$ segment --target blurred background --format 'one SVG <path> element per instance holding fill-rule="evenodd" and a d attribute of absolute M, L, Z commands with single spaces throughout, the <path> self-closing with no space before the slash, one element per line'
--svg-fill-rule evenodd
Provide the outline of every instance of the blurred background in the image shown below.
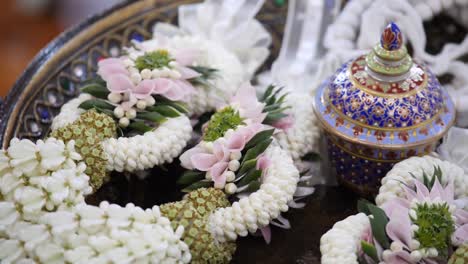
<path fill-rule="evenodd" d="M 22 72 L 35 55 L 49 42 L 68 27 L 79 22 L 89 16 L 125 0 L 1 0 L 0 9 L 0 58 L 2 58 L 2 63 L 0 63 L 0 97 L 4 97 Z"/>

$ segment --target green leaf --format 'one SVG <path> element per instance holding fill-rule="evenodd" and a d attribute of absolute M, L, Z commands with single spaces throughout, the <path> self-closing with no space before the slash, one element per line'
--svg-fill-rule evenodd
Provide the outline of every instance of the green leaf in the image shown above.
<path fill-rule="evenodd" d="M 82 85 L 85 86 L 91 84 L 96 84 L 106 87 L 106 82 L 100 77 L 98 76 L 94 78 L 90 78 L 82 82 Z"/>
<path fill-rule="evenodd" d="M 261 177 L 262 173 L 262 171 L 261 170 L 251 169 L 251 170 L 247 172 L 245 176 L 239 181 L 238 186 L 239 187 L 246 185 L 252 182 L 257 180 Z"/>
<path fill-rule="evenodd" d="M 264 121 L 262 122 L 265 124 L 271 124 L 278 120 L 287 116 L 287 114 L 281 113 L 268 113 Z"/>
<path fill-rule="evenodd" d="M 91 99 L 86 101 L 85 101 L 79 105 L 79 109 L 80 108 L 87 110 L 94 108 L 105 109 L 114 111 L 115 106 L 103 100 L 99 99 Z"/>
<path fill-rule="evenodd" d="M 95 107 L 96 111 L 99 113 L 103 113 L 113 118 L 114 118 L 114 112 L 112 110 L 97 108 L 99 107 Z"/>
<path fill-rule="evenodd" d="M 269 105 L 274 104 L 276 101 L 276 96 L 282 91 L 284 87 L 279 87 L 281 88 L 276 89 L 272 95 L 266 100 L 266 104 Z"/>
<path fill-rule="evenodd" d="M 95 97 L 103 99 L 107 99 L 109 93 L 110 93 L 108 89 L 104 86 L 101 85 L 97 83 L 92 83 L 81 87 L 81 91 L 84 93 L 86 93 L 90 94 Z"/>
<path fill-rule="evenodd" d="M 137 113 L 137 118 L 146 120 L 154 122 L 159 124 L 164 122 L 168 119 L 167 118 L 157 112 L 139 112 L 141 113 Z"/>
<path fill-rule="evenodd" d="M 199 181 L 203 180 L 205 177 L 205 173 L 197 171 L 187 171 L 182 174 L 182 176 L 177 180 L 177 184 L 182 185 L 188 185 L 193 183 Z"/>
<path fill-rule="evenodd" d="M 373 216 L 373 218 L 369 218 L 371 224 L 372 232 L 374 237 L 384 249 L 386 249 L 390 247 L 390 243 L 388 238 L 386 234 L 386 226 L 388 222 L 388 219 L 384 211 L 380 208 L 374 205 L 369 203 L 368 208 L 370 212 Z"/>
<path fill-rule="evenodd" d="M 274 85 L 269 85 L 266 90 L 261 100 L 262 101 L 266 101 L 266 100 L 272 93 L 275 87 Z"/>
<path fill-rule="evenodd" d="M 180 116 L 180 114 L 176 109 L 169 105 L 157 105 L 155 106 L 151 106 L 146 108 L 147 111 L 152 112 L 157 112 L 163 116 L 167 117 L 172 118 Z"/>
<path fill-rule="evenodd" d="M 256 166 L 256 162 L 257 162 L 256 158 L 254 159 L 248 160 L 242 163 L 238 171 L 237 176 L 239 176 L 239 177 L 246 173 L 246 172 L 250 170 Z"/>
<path fill-rule="evenodd" d="M 137 131 L 143 133 L 154 130 L 153 129 L 153 128 L 147 125 L 146 125 L 144 121 L 133 121 L 135 122 L 131 122 L 128 127 L 129 128 Z"/>
<path fill-rule="evenodd" d="M 188 113 L 189 111 L 184 103 L 176 101 L 173 101 L 161 96 L 154 96 L 155 100 L 156 101 L 158 105 L 168 105 L 174 108 L 181 113 Z"/>
<path fill-rule="evenodd" d="M 257 191 L 260 188 L 261 184 L 259 181 L 254 181 L 252 182 L 248 185 L 248 186 L 244 191 L 244 192 L 248 192 L 249 193 Z"/>
<path fill-rule="evenodd" d="M 370 202 L 364 199 L 359 199 L 357 203 L 357 208 L 358 212 L 363 213 L 367 214 L 365 215 L 370 215 L 371 213 L 368 207 L 368 204 L 370 204 Z"/>
<path fill-rule="evenodd" d="M 374 245 L 371 244 L 366 242 L 367 241 L 361 241 L 361 247 L 363 252 L 377 263 L 379 263 L 379 260 L 377 251 Z"/>
<path fill-rule="evenodd" d="M 194 183 L 187 187 L 183 189 L 182 188 L 182 192 L 190 192 L 197 189 L 205 187 L 210 187 L 212 186 L 212 182 L 207 180 L 202 180 L 204 181 L 199 181 Z"/>
<path fill-rule="evenodd" d="M 268 138 L 268 139 L 262 141 L 255 145 L 256 146 L 252 148 L 247 151 L 243 158 L 243 160 L 241 166 L 245 163 L 243 162 L 253 159 L 255 159 L 266 150 L 273 140 L 272 138 Z"/>
<path fill-rule="evenodd" d="M 272 129 L 268 130 L 264 130 L 258 133 L 253 137 L 249 141 L 245 146 L 244 150 L 245 149 L 249 149 L 255 146 L 259 143 L 266 140 L 267 139 L 271 138 L 275 130 L 276 129 Z"/>

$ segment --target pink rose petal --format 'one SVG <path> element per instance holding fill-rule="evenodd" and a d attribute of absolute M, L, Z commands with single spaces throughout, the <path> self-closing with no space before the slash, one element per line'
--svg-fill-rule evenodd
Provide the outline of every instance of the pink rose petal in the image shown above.
<path fill-rule="evenodd" d="M 213 143 L 213 152 L 218 161 L 227 161 L 229 158 L 230 154 L 228 150 L 222 142 L 223 141 L 218 140 Z"/>
<path fill-rule="evenodd" d="M 152 80 L 144 80 L 138 84 L 134 89 L 133 91 L 133 95 L 138 99 L 143 99 L 151 95 L 155 87 L 155 82 Z"/>
<path fill-rule="evenodd" d="M 178 67 L 177 70 L 178 71 L 181 73 L 181 78 L 186 80 L 189 79 L 197 78 L 197 77 L 201 76 L 201 74 L 187 67 Z"/>
<path fill-rule="evenodd" d="M 467 241 L 468 241 L 468 224 L 466 224 L 456 229 L 452 236 L 452 237 L 456 242 L 457 240 L 457 244 L 462 244 Z"/>
<path fill-rule="evenodd" d="M 116 92 L 120 93 L 128 91 L 132 91 L 134 89 L 134 85 L 132 82 L 129 77 L 123 74 L 114 74 L 116 75 L 111 75 L 107 81 L 107 88 L 112 92 Z"/>
<path fill-rule="evenodd" d="M 207 171 L 211 169 L 216 163 L 217 161 L 216 157 L 212 154 L 202 153 L 196 153 L 198 154 L 194 154 L 191 158 L 191 161 L 194 167 L 199 170 L 202 171 Z"/>
<path fill-rule="evenodd" d="M 241 151 L 245 146 L 246 142 L 243 134 L 238 132 L 239 131 L 234 131 L 232 135 L 228 138 L 227 143 L 227 148 L 232 152 L 237 151 Z"/>
<path fill-rule="evenodd" d="M 167 92 L 172 86 L 172 81 L 168 79 L 164 78 L 158 78 L 154 80 L 155 86 L 153 90 L 153 94 L 163 94 Z"/>
<path fill-rule="evenodd" d="M 179 101 L 183 99 L 185 94 L 181 87 L 178 85 L 172 80 L 170 80 L 170 90 L 169 88 L 166 92 L 162 93 L 163 96 L 173 101 Z"/>
<path fill-rule="evenodd" d="M 265 155 L 262 155 L 258 158 L 256 166 L 257 170 L 262 170 L 262 171 L 268 168 L 271 164 L 271 160 Z"/>
<path fill-rule="evenodd" d="M 291 116 L 293 115 L 289 115 L 285 117 L 280 119 L 272 125 L 274 127 L 278 129 L 280 129 L 286 131 L 292 127 L 294 123 L 294 118 Z"/>
<path fill-rule="evenodd" d="M 173 52 L 174 58 L 179 64 L 184 66 L 193 64 L 193 63 L 197 57 L 200 52 L 198 50 L 192 49 L 180 49 Z"/>
<path fill-rule="evenodd" d="M 219 184 L 224 185 L 226 181 L 226 178 L 224 173 L 226 170 L 228 166 L 228 162 L 223 161 L 217 163 L 212 167 L 210 171 L 213 181 L 217 184 Z"/>
<path fill-rule="evenodd" d="M 271 240 L 271 229 L 269 225 L 266 226 L 261 228 L 260 227 L 260 231 L 264 239 L 267 244 L 270 244 Z"/>
<path fill-rule="evenodd" d="M 187 169 L 194 169 L 194 165 L 192 164 L 191 157 L 195 155 L 195 154 L 204 153 L 205 153 L 205 151 L 204 149 L 197 146 L 195 147 L 190 149 L 184 152 L 179 158 L 181 162 L 181 166 Z"/>

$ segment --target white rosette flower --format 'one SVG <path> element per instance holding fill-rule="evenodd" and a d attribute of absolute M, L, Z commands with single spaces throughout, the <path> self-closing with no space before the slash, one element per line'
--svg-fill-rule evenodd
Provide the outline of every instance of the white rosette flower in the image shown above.
<path fill-rule="evenodd" d="M 436 168 L 440 168 L 442 173 L 441 184 L 444 186 L 453 180 L 455 197 L 460 198 L 468 196 L 468 179 L 463 170 L 458 166 L 450 162 L 441 160 L 430 156 L 425 156 L 423 157 L 412 157 L 396 164 L 387 174 L 382 180 L 382 185 L 376 198 L 376 204 L 379 206 L 396 197 L 403 197 L 405 194 L 404 185 L 413 186 L 413 182 L 415 178 L 422 182 L 424 173 L 431 175 Z"/>
<path fill-rule="evenodd" d="M 359 214 L 350 216 L 347 218 L 334 224 L 334 226 L 326 233 L 321 237 L 320 244 L 320 250 L 322 255 L 321 262 L 323 264 L 336 264 L 334 263 L 358 264 L 358 258 L 357 254 L 361 244 L 362 237 L 366 230 L 370 228 L 370 224 L 368 216 L 360 212 Z"/>
<path fill-rule="evenodd" d="M 4 170 L 0 175 L 0 182 L 15 182 L 0 189 L 5 201 L 0 202 L 0 258 L 3 263 L 110 263 L 132 263 L 136 262 L 149 263 L 188 263 L 191 258 L 188 246 L 180 240 L 184 230 L 181 226 L 173 231 L 169 220 L 161 215 L 158 206 L 144 210 L 131 204 L 124 208 L 104 202 L 98 207 L 84 204 L 84 195 L 90 193 L 89 177 L 83 173 L 86 166 L 82 163 L 76 164 L 75 160 L 80 157 L 73 149 L 73 144 L 65 144 L 55 139 L 51 138 L 35 144 L 28 140 L 12 140 L 8 149 L 1 154 L 0 166 Z M 26 155 L 22 161 L 18 154 L 27 150 L 32 151 L 36 156 Z M 4 180 L 15 176 L 19 181 Z M 45 163 L 41 156 L 48 157 Z"/>
<path fill-rule="evenodd" d="M 289 151 L 294 160 L 298 160 L 306 154 L 312 152 L 318 152 L 318 143 L 320 135 L 320 129 L 317 123 L 317 120 L 313 110 L 313 96 L 306 94 L 292 92 L 287 95 L 285 104 L 292 107 L 284 112 L 292 117 L 292 122 L 291 127 L 276 134 L 275 137 L 283 148 Z"/>
<path fill-rule="evenodd" d="M 265 152 L 266 156 L 271 160 L 271 164 L 266 175 L 264 176 L 259 190 L 252 193 L 249 196 L 241 198 L 238 202 L 234 202 L 231 207 L 217 209 L 209 218 L 209 229 L 216 240 L 222 242 L 236 240 L 237 236 L 247 236 L 249 232 L 252 233 L 258 229 L 267 226 L 271 220 L 277 218 L 281 212 L 286 212 L 288 209 L 288 204 L 293 198 L 299 178 L 299 173 L 294 165 L 291 157 L 288 152 L 284 150 L 276 144 L 272 144 Z"/>

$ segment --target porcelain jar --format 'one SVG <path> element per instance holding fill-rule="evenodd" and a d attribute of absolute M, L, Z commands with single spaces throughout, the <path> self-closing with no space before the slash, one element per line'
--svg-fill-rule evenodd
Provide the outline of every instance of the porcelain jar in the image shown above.
<path fill-rule="evenodd" d="M 384 29 L 379 43 L 368 53 L 350 61 L 341 66 L 333 76 L 323 82 L 317 91 L 314 104 L 315 112 L 325 133 L 328 155 L 339 182 L 364 195 L 376 193 L 381 179 L 392 167 L 395 163 L 412 156 L 421 156 L 433 152 L 441 139 L 453 123 L 455 116 L 454 104 L 433 73 L 428 68 L 412 59 L 403 43 L 402 33 L 396 24 L 391 23 Z"/>

